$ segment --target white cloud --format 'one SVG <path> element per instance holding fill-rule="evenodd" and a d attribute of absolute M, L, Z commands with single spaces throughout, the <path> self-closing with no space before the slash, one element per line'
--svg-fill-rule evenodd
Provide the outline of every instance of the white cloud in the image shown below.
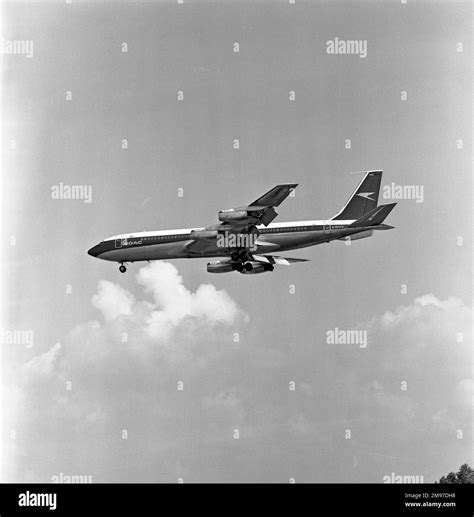
<path fill-rule="evenodd" d="M 457 320 L 468 315 L 471 311 L 459 298 L 453 297 L 449 297 L 445 300 L 440 300 L 434 295 L 430 293 L 416 298 L 413 303 L 404 306 L 400 306 L 394 311 L 387 311 L 382 316 L 376 320 L 383 330 L 389 331 L 397 328 L 409 322 L 415 323 L 419 329 L 424 320 L 429 319 L 434 323 L 438 314 L 442 320 L 445 314 L 453 315 Z M 453 327 L 449 325 L 449 330 Z"/>
<path fill-rule="evenodd" d="M 127 291 L 120 286 L 111 282 L 104 280 L 99 281 L 98 293 L 92 297 L 92 304 L 101 311 L 106 321 L 110 321 L 122 315 L 129 315 L 132 310 L 132 306 L 134 302 L 134 297 Z"/>
<path fill-rule="evenodd" d="M 93 302 L 105 319 L 78 325 L 55 347 L 24 365 L 32 372 L 29 383 L 18 384 L 21 409 L 16 427 L 28 433 L 34 429 L 36 439 L 17 448 L 18 478 L 22 479 L 33 464 L 42 468 L 35 479 L 46 482 L 55 471 L 86 472 L 97 481 L 175 481 L 176 475 L 184 472 L 187 480 L 215 480 L 219 472 L 226 480 L 245 479 L 265 480 L 281 479 L 289 458 L 280 452 L 290 446 L 293 465 L 299 469 L 301 479 L 324 481 L 325 474 L 314 466 L 337 460 L 334 481 L 352 480 L 344 464 L 356 454 L 361 459 L 354 479 L 377 480 L 387 471 L 417 468 L 428 480 L 434 469 L 443 473 L 447 460 L 435 452 L 441 450 L 458 462 L 469 442 L 455 440 L 456 429 L 468 429 L 471 350 L 469 344 L 470 310 L 458 299 L 440 300 L 429 294 L 372 320 L 368 349 L 342 350 L 332 356 L 332 375 L 317 367 L 320 361 L 328 362 L 326 344 L 314 351 L 302 348 L 279 347 L 254 335 L 247 340 L 246 316 L 226 292 L 204 283 L 191 293 L 173 265 L 158 262 L 139 270 L 136 281 L 146 294 L 136 295 L 111 282 L 101 282 Z M 236 448 L 231 432 L 235 427 L 241 431 L 241 448 Z M 297 391 L 288 390 L 289 379 L 296 380 Z M 81 458 L 71 458 L 70 449 L 81 451 Z M 121 440 L 121 429 L 128 429 L 128 441 Z M 241 342 L 233 343 L 233 332 L 241 333 Z M 352 440 L 344 439 L 345 429 L 352 429 Z M 466 336 L 460 344 L 455 340 L 458 331 Z M 64 389 L 65 381 L 73 382 L 71 392 Z M 184 381 L 184 391 L 176 389 L 179 381 Z M 401 391 L 401 381 L 407 381 L 407 391 Z"/>
<path fill-rule="evenodd" d="M 146 294 L 136 297 L 118 284 L 102 280 L 91 302 L 102 314 L 101 321 L 91 321 L 79 325 L 48 351 L 33 358 L 22 367 L 23 375 L 15 379 L 16 398 L 22 402 L 22 410 L 17 413 L 16 428 L 34 429 L 44 446 L 29 448 L 29 457 L 20 456 L 17 467 L 22 477 L 33 462 L 43 469 L 42 481 L 47 481 L 54 472 L 78 471 L 78 466 L 70 464 L 68 449 L 72 443 L 82 452 L 80 460 L 88 465 L 85 471 L 98 480 L 114 480 L 122 460 L 119 451 L 110 450 L 124 428 L 130 431 L 129 445 L 134 452 L 135 469 L 139 469 L 154 451 L 165 465 L 173 466 L 179 463 L 186 472 L 186 461 L 173 456 L 173 450 L 185 437 L 188 428 L 193 426 L 186 420 L 194 414 L 194 426 L 207 430 L 209 441 L 216 434 L 220 434 L 220 428 L 242 420 L 244 413 L 241 401 L 234 392 L 223 393 L 222 387 L 211 386 L 194 401 L 188 399 L 206 378 L 213 378 L 212 362 L 222 354 L 222 362 L 227 361 L 224 343 L 232 344 L 233 332 L 245 325 L 247 317 L 227 293 L 209 284 L 199 285 L 194 293 L 186 288 L 176 268 L 169 263 L 157 262 L 139 269 L 136 281 Z M 97 451 L 81 448 L 84 442 L 100 443 L 103 450 L 97 456 Z M 184 396 L 177 389 L 178 380 L 185 380 Z M 123 472 L 122 479 L 134 480 L 131 473 Z M 103 453 L 107 459 L 105 463 L 97 460 Z M 209 420 L 213 420 L 213 426 L 208 428 Z"/>
<path fill-rule="evenodd" d="M 57 359 L 61 350 L 61 343 L 56 343 L 51 349 L 44 353 L 34 357 L 23 366 L 22 371 L 24 378 L 27 382 L 33 382 L 48 378 L 53 374 L 53 370 Z"/>
<path fill-rule="evenodd" d="M 141 269 L 137 275 L 137 282 L 143 286 L 145 291 L 151 293 L 155 304 L 148 321 L 148 332 L 151 337 L 168 337 L 170 332 L 188 318 L 200 320 L 197 323 L 213 326 L 220 323 L 231 324 L 239 313 L 238 307 L 225 291 L 217 290 L 212 284 L 203 284 L 199 286 L 195 293 L 190 292 L 183 284 L 182 278 L 175 267 L 169 263 L 156 261 L 149 266 Z"/>

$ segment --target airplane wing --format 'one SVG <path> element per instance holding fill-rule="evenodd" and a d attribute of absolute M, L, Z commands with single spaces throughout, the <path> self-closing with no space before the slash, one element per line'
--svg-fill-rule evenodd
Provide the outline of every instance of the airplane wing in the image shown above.
<path fill-rule="evenodd" d="M 246 206 L 219 211 L 218 215 L 219 223 L 205 228 L 191 231 L 191 240 L 187 243 L 186 248 L 188 252 L 198 255 L 204 255 L 215 248 L 215 240 L 218 235 L 227 231 L 231 233 L 258 233 L 256 225 L 262 224 L 266 226 L 278 215 L 274 208 L 283 202 L 298 184 L 282 184 L 274 187 L 265 194 Z M 270 251 L 280 246 L 265 242 L 263 245 Z"/>
<path fill-rule="evenodd" d="M 246 206 L 219 211 L 218 216 L 220 223 L 205 230 L 213 230 L 237 232 L 244 232 L 251 231 L 253 227 L 262 223 L 265 227 L 278 215 L 274 208 L 280 205 L 298 184 L 282 184 L 274 187 L 265 194 Z"/>
<path fill-rule="evenodd" d="M 252 274 L 258 274 L 274 270 L 275 265 L 290 265 L 293 263 L 309 261 L 307 259 L 293 258 L 270 255 L 249 255 L 244 263 L 235 261 L 231 258 L 227 258 L 220 260 L 211 262 L 207 264 L 207 271 L 211 273 L 228 273 L 234 271 L 247 275 Z"/>
<path fill-rule="evenodd" d="M 281 184 L 283 185 L 278 185 L 273 188 L 261 197 L 256 200 L 249 205 L 250 207 L 267 206 L 279 206 L 286 198 L 290 194 L 292 190 L 298 186 L 298 184 Z"/>

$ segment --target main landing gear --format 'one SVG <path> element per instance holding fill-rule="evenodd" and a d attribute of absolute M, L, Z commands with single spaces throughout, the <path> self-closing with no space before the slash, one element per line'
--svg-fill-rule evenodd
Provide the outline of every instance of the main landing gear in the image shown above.
<path fill-rule="evenodd" d="M 127 269 L 126 268 L 126 267 L 122 262 L 119 268 L 119 270 L 121 273 L 125 273 Z"/>
<path fill-rule="evenodd" d="M 252 259 L 247 250 L 243 249 L 236 251 L 232 252 L 230 256 L 233 263 L 233 269 L 242 272 L 245 268 L 246 272 L 252 270 L 252 264 L 248 261 Z"/>
<path fill-rule="evenodd" d="M 231 258 L 233 262 L 243 262 L 248 259 L 248 254 L 247 250 L 243 249 L 245 250 L 235 251 L 231 253 Z"/>

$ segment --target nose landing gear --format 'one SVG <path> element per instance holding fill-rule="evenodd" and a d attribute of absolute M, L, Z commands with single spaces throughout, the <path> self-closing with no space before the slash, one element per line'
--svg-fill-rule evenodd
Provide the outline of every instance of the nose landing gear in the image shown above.
<path fill-rule="evenodd" d="M 232 252 L 230 256 L 231 256 L 232 261 L 237 262 L 243 262 L 247 259 L 249 255 L 247 250 L 245 249 L 240 249 L 242 250 L 237 250 Z"/>
<path fill-rule="evenodd" d="M 125 273 L 127 269 L 126 268 L 124 264 L 122 263 L 119 268 L 119 270 L 121 273 Z"/>

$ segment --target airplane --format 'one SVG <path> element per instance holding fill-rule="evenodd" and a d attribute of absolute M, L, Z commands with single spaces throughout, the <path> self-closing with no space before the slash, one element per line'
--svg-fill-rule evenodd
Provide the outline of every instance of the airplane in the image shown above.
<path fill-rule="evenodd" d="M 189 258 L 222 258 L 207 264 L 207 272 L 212 273 L 224 273 L 236 271 L 242 274 L 257 274 L 273 271 L 275 265 L 287 265 L 307 261 L 307 259 L 286 257 L 272 254 L 308 247 L 337 240 L 355 240 L 371 237 L 374 231 L 387 230 L 394 228 L 382 223 L 397 203 L 393 203 L 377 206 L 382 174 L 380 170 L 367 172 L 348 201 L 338 213 L 330 219 L 272 223 L 278 214 L 275 210 L 297 186 L 297 184 L 279 184 L 247 206 L 218 211 L 218 223 L 211 226 L 195 228 L 145 232 L 118 235 L 107 238 L 87 251 L 89 255 L 105 260 L 120 263 L 119 272 L 126 273 L 126 263 L 166 259 Z"/>

